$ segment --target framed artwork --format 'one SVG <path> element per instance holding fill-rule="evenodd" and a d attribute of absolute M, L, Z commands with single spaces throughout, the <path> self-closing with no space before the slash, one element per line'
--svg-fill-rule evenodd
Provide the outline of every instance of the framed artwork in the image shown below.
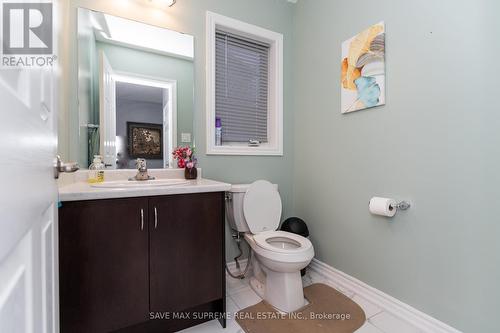
<path fill-rule="evenodd" d="M 385 22 L 380 22 L 367 29 L 342 43 L 341 82 L 341 109 L 342 113 L 347 113 L 383 105 L 385 104 Z"/>
<path fill-rule="evenodd" d="M 128 146 L 128 153 L 131 158 L 163 159 L 163 126 L 159 124 L 139 123 L 133 122 L 127 122 Z"/>

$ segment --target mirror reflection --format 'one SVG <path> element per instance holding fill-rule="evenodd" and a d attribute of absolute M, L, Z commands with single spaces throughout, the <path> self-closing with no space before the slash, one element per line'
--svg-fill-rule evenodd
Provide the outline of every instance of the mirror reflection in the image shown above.
<path fill-rule="evenodd" d="M 188 145 L 192 143 L 193 137 L 194 46 L 192 36 L 103 13 L 80 8 L 78 12 L 78 116 L 80 124 L 80 158 L 84 166 L 88 166 L 96 155 L 101 155 L 107 169 L 126 169 L 135 168 L 136 158 L 143 158 L 147 160 L 149 168 L 166 168 L 173 165 L 172 152 L 177 145 Z"/>

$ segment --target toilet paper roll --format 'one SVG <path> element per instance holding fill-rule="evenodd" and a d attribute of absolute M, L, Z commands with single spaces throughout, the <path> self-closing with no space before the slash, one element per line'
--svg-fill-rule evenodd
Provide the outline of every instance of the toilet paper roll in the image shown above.
<path fill-rule="evenodd" d="M 395 215 L 396 211 L 396 207 L 397 203 L 394 199 L 378 197 L 374 197 L 370 200 L 369 205 L 369 210 L 371 214 L 392 217 Z"/>

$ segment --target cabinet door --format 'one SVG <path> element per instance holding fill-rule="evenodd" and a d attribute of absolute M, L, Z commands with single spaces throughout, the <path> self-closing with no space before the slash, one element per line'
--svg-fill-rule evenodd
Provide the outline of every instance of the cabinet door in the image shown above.
<path fill-rule="evenodd" d="M 77 333 L 82 332 L 108 332 L 148 320 L 149 305 L 148 244 L 147 199 L 118 199 L 63 203 L 59 213 L 60 275 L 60 292 L 61 332 Z"/>
<path fill-rule="evenodd" d="M 224 223 L 223 202 L 223 193 L 212 193 L 190 194 L 150 198 L 150 301 L 151 311 L 178 311 L 223 298 Z"/>

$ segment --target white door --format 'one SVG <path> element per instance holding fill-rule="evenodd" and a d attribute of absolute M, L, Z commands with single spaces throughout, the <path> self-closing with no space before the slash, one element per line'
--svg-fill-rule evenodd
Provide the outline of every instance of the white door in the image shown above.
<path fill-rule="evenodd" d="M 163 131 L 164 151 L 163 155 L 164 161 L 164 168 L 174 167 L 172 153 L 177 145 L 177 82 L 174 80 L 170 80 L 163 84 Z"/>
<path fill-rule="evenodd" d="M 53 167 L 57 146 L 56 120 L 57 120 L 55 97 L 56 87 L 55 74 L 51 68 L 43 69 L 0 69 L 0 147 L 1 169 L 0 204 L 0 332 L 37 332 L 52 333 L 58 331 L 57 240 L 57 190 Z"/>
<path fill-rule="evenodd" d="M 171 123 L 170 114 L 171 116 L 171 89 L 163 89 L 163 165 L 164 168 L 168 168 L 172 166 L 171 160 L 173 159 L 171 152 L 173 151 L 172 140 L 168 140 L 171 135 L 171 131 L 169 130 L 172 124 Z"/>
<path fill-rule="evenodd" d="M 116 145 L 116 82 L 114 76 L 113 70 L 103 51 L 100 51 L 100 101 L 100 153 L 103 157 L 106 168 L 112 169 L 116 169 L 117 152 Z"/>

